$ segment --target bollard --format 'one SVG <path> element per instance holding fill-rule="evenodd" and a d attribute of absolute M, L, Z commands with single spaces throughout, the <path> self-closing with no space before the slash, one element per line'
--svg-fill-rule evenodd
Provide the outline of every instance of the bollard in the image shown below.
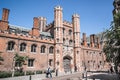
<path fill-rule="evenodd" d="M 31 76 L 30 74 L 29 80 L 33 80 L 31 78 Z"/>
<path fill-rule="evenodd" d="M 95 80 L 95 78 L 92 79 Z"/>
<path fill-rule="evenodd" d="M 84 78 L 84 73 L 82 73 L 82 78 Z"/>

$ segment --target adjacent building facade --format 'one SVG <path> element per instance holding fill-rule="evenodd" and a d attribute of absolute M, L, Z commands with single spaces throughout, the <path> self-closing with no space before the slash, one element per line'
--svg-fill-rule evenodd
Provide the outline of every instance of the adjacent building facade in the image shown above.
<path fill-rule="evenodd" d="M 101 39 L 95 35 L 94 34 L 90 35 L 90 38 L 88 42 L 88 40 L 85 33 L 83 33 L 82 39 L 80 36 L 81 32 L 80 31 L 80 16 L 77 14 L 73 14 L 71 18 L 73 22 L 68 22 L 63 20 L 63 11 L 62 7 L 58 6 L 57 5 L 54 9 L 54 19 L 52 23 L 48 24 L 46 24 L 46 18 L 42 17 L 34 17 L 33 20 L 33 28 L 31 29 L 26 29 L 19 26 L 11 25 L 10 25 L 8 20 L 9 14 L 9 10 L 4 8 L 3 11 L 2 18 L 0 21 L 0 47 L 1 55 L 4 59 L 4 61 L 0 62 L 1 63 L 0 67 L 0 71 L 10 71 L 13 69 L 14 57 L 16 53 L 17 53 L 22 56 L 27 56 L 29 57 L 27 61 L 25 63 L 27 64 L 22 66 L 24 71 L 27 71 L 32 70 L 30 71 L 45 70 L 49 66 L 54 69 L 58 69 L 60 73 L 61 72 L 66 72 L 75 71 L 75 67 L 77 67 L 77 71 L 82 71 L 85 69 L 89 70 L 87 71 L 100 70 L 105 70 L 106 68 L 105 64 L 106 66 L 105 56 L 103 52 L 102 53 L 102 48 L 100 43 Z M 15 67 L 18 68 L 20 63 L 15 62 Z"/>

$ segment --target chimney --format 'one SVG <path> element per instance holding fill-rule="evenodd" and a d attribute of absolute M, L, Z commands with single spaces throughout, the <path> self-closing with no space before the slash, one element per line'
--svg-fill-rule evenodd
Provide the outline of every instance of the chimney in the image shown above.
<path fill-rule="evenodd" d="M 100 40 L 98 36 L 97 39 L 97 48 L 100 48 Z"/>
<path fill-rule="evenodd" d="M 83 46 L 87 46 L 86 35 L 86 33 L 83 33 Z"/>
<path fill-rule="evenodd" d="M 33 21 L 34 19 L 32 31 L 32 36 L 34 36 L 39 37 L 40 33 L 39 32 L 39 20 L 36 16 L 35 18 L 34 16 Z"/>
<path fill-rule="evenodd" d="M 93 35 L 90 35 L 90 46 L 93 47 L 94 47 L 94 40 L 92 39 L 94 39 Z"/>
<path fill-rule="evenodd" d="M 33 24 L 33 28 L 35 28 L 39 29 L 39 19 L 36 17 L 34 17 L 33 20 L 34 20 Z"/>
<path fill-rule="evenodd" d="M 3 8 L 2 19 L 2 21 L 8 21 L 9 11 L 9 9 Z"/>
<path fill-rule="evenodd" d="M 6 29 L 7 31 L 9 27 L 8 26 L 8 22 L 9 24 L 8 19 L 9 13 L 9 9 L 3 8 L 2 19 L 1 21 L 0 19 L 0 30 L 5 31 Z"/>

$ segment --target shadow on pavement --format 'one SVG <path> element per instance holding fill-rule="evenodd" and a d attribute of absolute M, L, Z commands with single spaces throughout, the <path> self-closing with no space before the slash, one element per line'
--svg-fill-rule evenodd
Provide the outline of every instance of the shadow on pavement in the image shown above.
<path fill-rule="evenodd" d="M 93 79 L 94 80 L 94 79 L 107 80 L 120 80 L 120 77 L 116 74 L 94 74 L 90 76 L 88 76 L 89 79 Z"/>

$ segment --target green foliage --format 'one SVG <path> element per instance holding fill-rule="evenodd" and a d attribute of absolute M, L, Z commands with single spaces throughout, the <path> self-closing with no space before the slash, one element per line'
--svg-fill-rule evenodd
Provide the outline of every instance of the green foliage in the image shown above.
<path fill-rule="evenodd" d="M 120 12 L 118 12 L 118 13 L 114 15 L 114 21 L 113 21 L 111 26 L 110 29 L 106 30 L 105 35 L 104 33 L 106 41 L 104 46 L 103 51 L 105 52 L 107 61 L 109 62 L 113 62 L 116 66 L 119 62 L 120 64 Z"/>
<path fill-rule="evenodd" d="M 8 72 L 0 71 L 0 78 L 4 78 L 11 77 L 12 73 L 10 72 Z"/>
<path fill-rule="evenodd" d="M 14 75 L 15 76 L 24 76 L 24 72 L 16 71 Z"/>
<path fill-rule="evenodd" d="M 38 70 L 40 71 L 36 71 L 36 74 L 42 74 L 42 71 Z"/>
<path fill-rule="evenodd" d="M 34 75 L 34 72 L 32 71 L 26 71 L 26 75 Z"/>
<path fill-rule="evenodd" d="M 25 64 L 25 62 L 28 58 L 28 56 L 20 56 L 20 55 L 16 53 L 14 57 L 15 61 L 15 62 L 20 63 L 20 67 Z"/>

